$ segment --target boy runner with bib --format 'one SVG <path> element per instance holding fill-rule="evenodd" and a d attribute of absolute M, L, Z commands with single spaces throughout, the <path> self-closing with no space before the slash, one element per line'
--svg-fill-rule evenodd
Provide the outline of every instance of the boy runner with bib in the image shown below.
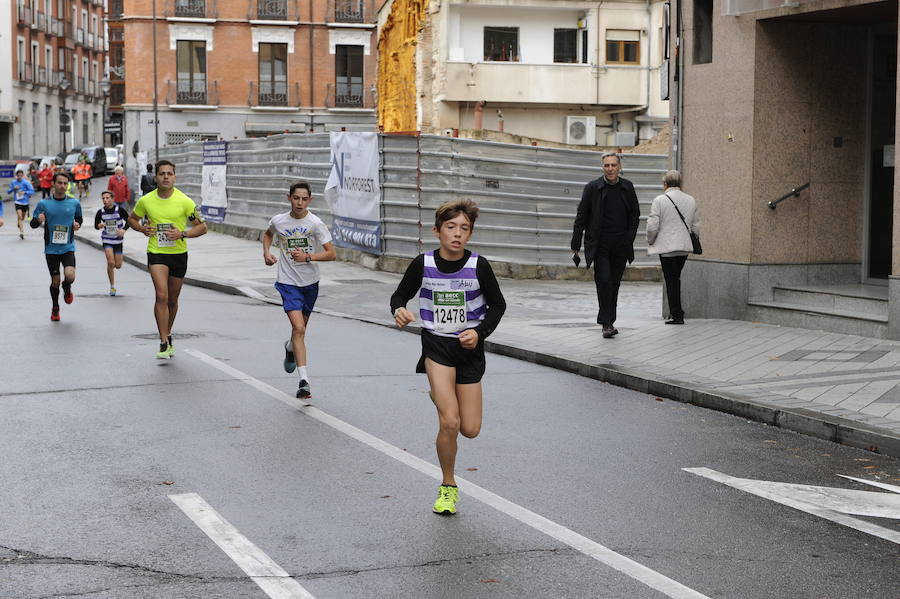
<path fill-rule="evenodd" d="M 443 478 L 433 510 L 437 514 L 455 514 L 459 495 L 454 476 L 458 433 L 470 439 L 479 435 L 482 422 L 482 378 L 485 371 L 484 339 L 494 331 L 507 307 L 488 260 L 464 248 L 472 235 L 479 211 L 471 199 L 446 202 L 436 210 L 434 230 L 441 247 L 418 256 L 409 266 L 390 302 L 396 325 L 401 328 L 414 321 L 416 317 L 404 306 L 414 295 L 419 294 L 422 353 L 415 372 L 428 374 L 431 398 L 437 408 L 439 423 L 436 446 Z"/>
<path fill-rule="evenodd" d="M 67 173 L 57 173 L 54 177 L 53 190 L 50 198 L 39 200 L 30 223 L 31 228 L 44 227 L 45 256 L 51 278 L 50 292 L 52 301 L 51 321 L 60 321 L 59 311 L 60 265 L 64 268 L 62 284 L 65 303 L 70 304 L 75 300 L 71 289 L 76 273 L 74 233 L 79 229 L 83 221 L 82 211 L 80 202 L 67 196 L 65 191 L 69 181 Z"/>
<path fill-rule="evenodd" d="M 298 181 L 291 186 L 288 195 L 291 207 L 290 211 L 272 217 L 263 236 L 263 255 L 266 265 L 278 264 L 277 278 L 275 287 L 282 296 L 283 306 L 292 327 L 291 340 L 285 343 L 284 369 L 290 374 L 299 366 L 299 385 L 296 397 L 302 399 L 311 399 L 305 340 L 306 328 L 317 298 L 319 277 L 318 267 L 314 262 L 335 260 L 336 256 L 330 232 L 323 221 L 309 211 L 308 207 L 312 200 L 311 189 L 307 181 Z M 280 260 L 269 252 L 274 241 L 280 249 Z"/>
<path fill-rule="evenodd" d="M 103 191 L 101 195 L 103 207 L 96 211 L 94 225 L 96 229 L 101 230 L 101 238 L 107 261 L 107 272 L 110 285 L 109 296 L 116 296 L 115 277 L 115 270 L 121 268 L 123 263 L 123 240 L 127 224 L 128 214 L 122 206 L 115 204 L 113 191 Z"/>
<path fill-rule="evenodd" d="M 8 193 L 14 200 L 14 204 L 17 216 L 17 226 L 19 230 L 20 239 L 24 239 L 24 222 L 28 214 L 30 206 L 30 199 L 35 191 L 31 183 L 25 178 L 22 170 L 15 171 L 15 179 L 9 184 Z"/>
<path fill-rule="evenodd" d="M 188 259 L 186 238 L 196 238 L 207 233 L 207 225 L 199 216 L 194 201 L 174 186 L 176 178 L 174 163 L 161 159 L 156 166 L 156 180 L 158 187 L 139 199 L 127 221 L 131 228 L 141 232 L 148 237 L 148 267 L 155 291 L 154 314 L 160 338 L 160 348 L 156 355 L 157 359 L 170 359 L 175 353 L 172 336 L 172 329 L 178 309 L 178 301 L 186 272 Z M 140 221 L 145 217 L 147 221 L 146 225 Z"/>

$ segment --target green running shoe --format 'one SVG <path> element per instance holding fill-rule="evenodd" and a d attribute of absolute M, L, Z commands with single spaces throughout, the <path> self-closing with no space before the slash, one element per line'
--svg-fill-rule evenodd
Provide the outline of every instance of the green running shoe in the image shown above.
<path fill-rule="evenodd" d="M 452 515 L 456 513 L 456 504 L 459 499 L 459 492 L 457 487 L 446 485 L 440 485 L 438 496 L 433 506 L 433 512 L 437 514 L 447 514 Z"/>
<path fill-rule="evenodd" d="M 175 350 L 173 340 L 171 335 L 169 336 L 168 337 L 168 357 L 171 358 L 175 356 Z"/>
<path fill-rule="evenodd" d="M 171 357 L 169 344 L 164 342 L 160 342 L 160 348 L 156 355 L 156 359 L 170 359 Z"/>

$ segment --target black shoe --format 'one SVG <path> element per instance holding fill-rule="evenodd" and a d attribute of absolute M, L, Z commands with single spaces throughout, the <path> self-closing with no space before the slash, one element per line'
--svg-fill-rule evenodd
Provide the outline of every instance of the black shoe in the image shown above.
<path fill-rule="evenodd" d="M 603 326 L 602 333 L 603 338 L 612 338 L 617 332 L 614 328 L 605 326 Z"/>
<path fill-rule="evenodd" d="M 288 373 L 293 373 L 296 369 L 296 365 L 294 353 L 289 349 L 290 341 L 286 341 L 284 347 L 285 351 L 285 355 L 283 365 L 284 370 Z"/>
<path fill-rule="evenodd" d="M 304 379 L 300 380 L 298 390 L 297 389 L 296 397 L 300 399 L 311 399 L 312 396 L 309 383 Z"/>
<path fill-rule="evenodd" d="M 684 325 L 685 323 L 684 319 L 682 318 L 672 318 L 670 319 L 665 321 L 666 326 L 667 325 Z"/>

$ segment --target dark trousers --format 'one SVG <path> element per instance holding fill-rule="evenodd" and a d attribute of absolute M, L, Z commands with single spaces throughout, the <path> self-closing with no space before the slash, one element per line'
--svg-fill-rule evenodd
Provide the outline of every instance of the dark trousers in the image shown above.
<path fill-rule="evenodd" d="M 606 247 L 602 245 L 598 248 L 594 260 L 594 276 L 598 299 L 599 308 L 597 322 L 605 326 L 613 326 L 616 319 L 617 298 L 621 281 L 624 274 L 628 258 L 626 253 L 628 249 L 620 244 L 613 247 Z"/>
<path fill-rule="evenodd" d="M 665 283 L 670 317 L 674 319 L 684 319 L 684 312 L 681 303 L 681 289 L 680 276 L 687 259 L 687 255 L 667 257 L 660 256 L 660 260 Z"/>

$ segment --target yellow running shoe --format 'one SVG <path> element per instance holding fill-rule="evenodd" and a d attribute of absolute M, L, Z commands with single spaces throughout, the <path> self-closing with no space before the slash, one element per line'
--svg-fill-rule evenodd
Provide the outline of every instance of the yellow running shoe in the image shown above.
<path fill-rule="evenodd" d="M 156 358 L 159 359 L 170 359 L 171 355 L 168 343 L 162 342 L 160 345 L 160 349 L 158 353 L 157 351 Z"/>
<path fill-rule="evenodd" d="M 459 499 L 458 487 L 449 485 L 440 485 L 438 496 L 433 506 L 433 512 L 439 514 L 447 514 L 452 515 L 456 513 L 456 504 Z"/>

